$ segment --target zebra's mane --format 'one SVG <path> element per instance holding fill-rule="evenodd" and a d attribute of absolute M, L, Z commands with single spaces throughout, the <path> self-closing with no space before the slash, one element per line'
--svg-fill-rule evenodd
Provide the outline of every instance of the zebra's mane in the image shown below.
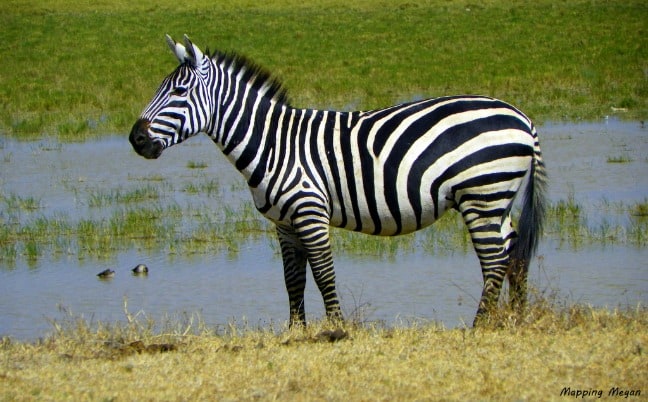
<path fill-rule="evenodd" d="M 215 51 L 209 56 L 216 64 L 223 65 L 231 69 L 237 74 L 243 71 L 242 80 L 247 82 L 254 89 L 265 92 L 265 96 L 279 103 L 289 105 L 289 100 L 286 91 L 280 81 L 264 68 L 242 55 L 232 52 L 223 52 Z M 210 54 L 207 48 L 206 54 Z"/>

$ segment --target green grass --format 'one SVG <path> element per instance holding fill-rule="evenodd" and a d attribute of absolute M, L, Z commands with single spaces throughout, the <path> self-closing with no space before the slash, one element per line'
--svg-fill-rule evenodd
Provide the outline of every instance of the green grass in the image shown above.
<path fill-rule="evenodd" d="M 620 155 L 616 156 L 608 156 L 606 161 L 608 162 L 606 163 L 617 163 L 621 164 L 625 163 L 629 163 L 634 161 L 634 159 L 628 155 Z"/>
<path fill-rule="evenodd" d="M 192 169 L 203 169 L 208 167 L 208 165 L 206 162 L 202 161 L 197 161 L 189 160 L 187 164 L 187 168 Z"/>
<path fill-rule="evenodd" d="M 205 194 L 209 196 L 220 195 L 222 189 L 220 184 L 217 180 L 208 180 L 198 183 L 188 183 L 182 190 L 190 194 Z"/>
<path fill-rule="evenodd" d="M 156 200 L 160 198 L 159 188 L 149 185 L 129 191 L 118 190 L 97 190 L 89 194 L 88 199 L 88 205 L 92 207 L 101 207 L 117 203 L 121 203 L 123 204 L 137 202 Z"/>
<path fill-rule="evenodd" d="M 31 211 L 40 209 L 42 206 L 41 200 L 33 197 L 24 197 L 14 194 L 10 194 L 6 195 L 0 194 L 0 200 L 4 203 L 5 207 L 8 211 L 17 210 L 24 210 Z"/>
<path fill-rule="evenodd" d="M 633 205 L 630 210 L 630 214 L 633 216 L 643 218 L 648 217 L 648 199 L 647 199 L 642 202 L 638 202 Z"/>
<path fill-rule="evenodd" d="M 294 105 L 302 107 L 348 109 L 372 109 L 415 98 L 462 93 L 488 94 L 509 101 L 537 120 L 594 119 L 616 112 L 626 118 L 648 118 L 648 53 L 646 25 L 648 6 L 644 1 L 595 1 L 573 0 L 557 3 L 549 0 L 514 2 L 492 0 L 483 2 L 432 0 L 427 2 L 350 0 L 323 0 L 312 2 L 281 0 L 268 5 L 242 0 L 217 5 L 205 0 L 188 1 L 180 5 L 172 1 L 132 3 L 121 0 L 100 2 L 9 0 L 0 16 L 0 58 L 0 132 L 25 139 L 53 135 L 70 141 L 117 131 L 126 134 L 164 76 L 177 66 L 162 37 L 166 32 L 178 37 L 187 32 L 199 46 L 241 52 L 276 74 L 286 85 Z"/>

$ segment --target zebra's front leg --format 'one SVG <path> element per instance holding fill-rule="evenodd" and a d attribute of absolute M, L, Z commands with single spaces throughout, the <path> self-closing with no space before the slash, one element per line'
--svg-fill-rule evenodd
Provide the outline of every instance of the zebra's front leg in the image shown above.
<path fill-rule="evenodd" d="M 322 296 L 327 317 L 332 320 L 337 320 L 341 321 L 343 318 L 336 290 L 336 280 L 330 243 L 328 222 L 322 222 L 320 216 L 311 212 L 303 217 L 294 219 L 295 231 L 306 253 L 315 281 Z"/>
<path fill-rule="evenodd" d="M 289 299 L 290 315 L 290 328 L 299 325 L 305 325 L 304 293 L 306 282 L 306 266 L 307 258 L 306 253 L 297 237 L 292 229 L 277 227 L 277 233 L 281 249 L 284 268 L 284 277 Z"/>
<path fill-rule="evenodd" d="M 335 282 L 336 278 L 330 248 L 325 251 L 319 252 L 314 256 L 309 258 L 312 272 L 316 283 L 323 298 L 326 314 L 328 319 L 336 321 L 342 321 L 343 317 L 338 299 Z"/>

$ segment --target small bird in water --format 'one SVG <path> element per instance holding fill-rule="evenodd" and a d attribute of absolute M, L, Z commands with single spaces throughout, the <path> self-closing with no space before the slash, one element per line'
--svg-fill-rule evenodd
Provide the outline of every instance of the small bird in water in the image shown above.
<path fill-rule="evenodd" d="M 148 274 L 148 268 L 146 265 L 142 264 L 139 264 L 133 268 L 132 271 L 134 275 L 144 275 Z"/>
<path fill-rule="evenodd" d="M 106 279 L 114 277 L 115 273 L 114 271 L 110 269 L 107 269 L 97 274 L 97 276 L 101 279 Z"/>

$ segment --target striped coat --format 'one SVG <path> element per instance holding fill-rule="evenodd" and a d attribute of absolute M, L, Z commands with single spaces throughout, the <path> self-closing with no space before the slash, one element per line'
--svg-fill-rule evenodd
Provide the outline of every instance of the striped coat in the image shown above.
<path fill-rule="evenodd" d="M 158 158 L 163 150 L 200 132 L 207 133 L 247 180 L 257 209 L 276 225 L 282 252 L 285 279 L 289 297 L 291 323 L 304 322 L 305 312 L 303 304 L 307 262 L 322 294 L 328 317 L 341 317 L 329 238 L 329 225 L 374 235 L 390 236 L 413 232 L 431 224 L 450 208 L 461 213 L 468 228 L 482 269 L 484 286 L 477 314 L 478 319 L 491 309 L 498 298 L 503 280 L 508 276 L 513 301 L 522 305 L 526 297 L 526 279 L 529 263 L 541 233 L 544 208 L 545 171 L 536 130 L 526 115 L 507 103 L 483 96 L 457 96 L 423 100 L 367 112 L 338 112 L 295 108 L 290 105 L 282 88 L 271 76 L 243 58 L 218 52 L 207 56 L 185 37 L 184 44 L 167 39 L 181 65 L 164 80 L 155 96 L 131 130 L 130 140 L 137 153 L 148 158 Z M 521 216 L 515 231 L 510 214 L 514 199 L 520 193 L 524 194 Z"/>

